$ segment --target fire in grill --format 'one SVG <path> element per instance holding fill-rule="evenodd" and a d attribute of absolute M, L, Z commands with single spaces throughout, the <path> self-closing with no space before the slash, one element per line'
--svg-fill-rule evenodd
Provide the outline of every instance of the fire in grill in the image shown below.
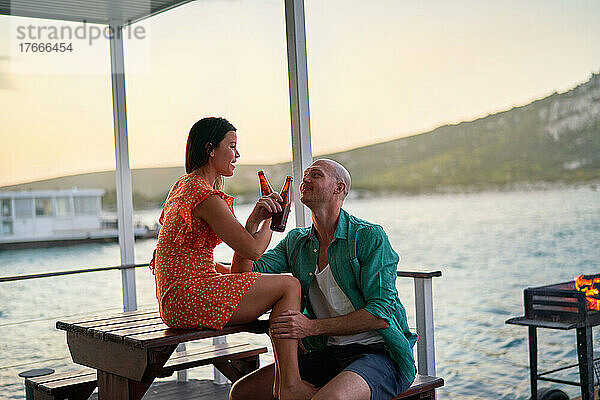
<path fill-rule="evenodd" d="M 587 276 L 585 275 L 581 275 L 575 279 L 574 284 L 576 290 L 586 293 L 587 303 L 587 308 L 593 310 L 600 310 L 600 276 L 596 275 Z"/>
<path fill-rule="evenodd" d="M 583 400 L 593 400 L 594 379 L 593 374 L 593 352 L 592 327 L 600 324 L 600 274 L 596 275 L 581 275 L 572 281 L 525 289 L 524 300 L 525 315 L 509 319 L 505 323 L 515 325 L 528 326 L 529 330 L 530 375 L 532 399 L 537 399 L 537 380 L 580 386 Z M 576 329 L 578 357 L 578 363 L 549 371 L 538 373 L 537 366 L 537 328 L 544 328 L 565 330 Z M 571 382 L 560 379 L 551 378 L 547 375 L 572 367 L 579 367 L 580 382 Z"/>

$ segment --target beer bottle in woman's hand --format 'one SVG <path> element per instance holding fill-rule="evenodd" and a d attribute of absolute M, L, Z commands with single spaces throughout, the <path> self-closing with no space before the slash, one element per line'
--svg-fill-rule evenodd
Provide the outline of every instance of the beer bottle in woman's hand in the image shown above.
<path fill-rule="evenodd" d="M 267 196 L 274 192 L 271 187 L 267 179 L 263 170 L 262 170 L 257 171 L 259 179 L 261 192 L 261 196 Z"/>

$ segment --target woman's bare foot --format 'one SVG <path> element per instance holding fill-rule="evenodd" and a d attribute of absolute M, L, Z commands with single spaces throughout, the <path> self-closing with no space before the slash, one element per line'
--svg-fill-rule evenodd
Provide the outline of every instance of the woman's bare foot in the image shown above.
<path fill-rule="evenodd" d="M 318 389 L 314 386 L 307 382 L 301 379 L 297 384 L 291 385 L 286 385 L 280 384 L 278 400 L 306 400 L 310 399 L 317 393 Z"/>

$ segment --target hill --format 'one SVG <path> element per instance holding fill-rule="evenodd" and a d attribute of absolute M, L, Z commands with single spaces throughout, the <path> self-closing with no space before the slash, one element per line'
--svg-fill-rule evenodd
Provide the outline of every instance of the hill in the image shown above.
<path fill-rule="evenodd" d="M 477 188 L 496 187 L 520 183 L 543 182 L 558 182 L 575 183 L 600 178 L 600 74 L 593 74 L 589 81 L 565 93 L 557 93 L 529 104 L 472 121 L 443 126 L 426 133 L 360 148 L 330 156 L 350 167 L 357 187 L 374 190 L 390 188 L 401 191 L 420 192 L 437 191 L 449 186 Z"/>
<path fill-rule="evenodd" d="M 556 93 L 528 104 L 471 121 L 442 126 L 429 132 L 341 152 L 320 156 L 334 159 L 344 164 L 353 176 L 353 189 L 368 191 L 396 191 L 406 193 L 438 192 L 449 190 L 471 190 L 510 187 L 516 184 L 544 182 L 563 182 L 568 184 L 600 179 L 600 74 L 593 74 L 588 81 L 564 93 Z M 164 200 L 172 183 L 185 172 L 182 167 L 132 169 L 135 208 L 156 206 Z M 0 188 L 0 190 L 29 190 L 70 188 L 76 186 L 82 188 L 104 188 L 107 192 L 104 203 L 107 208 L 114 208 L 114 171 L 105 171 L 57 178 Z M 254 198 L 258 192 L 256 171 L 261 168 L 265 169 L 273 185 L 277 188 L 285 175 L 291 173 L 291 163 L 272 165 L 239 165 L 233 178 L 226 180 L 226 189 L 243 201 L 245 197 Z"/>

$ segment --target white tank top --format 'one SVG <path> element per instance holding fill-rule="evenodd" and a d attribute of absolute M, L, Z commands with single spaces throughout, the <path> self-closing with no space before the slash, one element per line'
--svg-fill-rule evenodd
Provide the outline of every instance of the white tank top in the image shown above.
<path fill-rule="evenodd" d="M 309 300 L 317 318 L 329 318 L 341 316 L 356 311 L 351 302 L 336 282 L 328 264 L 320 273 L 317 266 L 315 272 L 315 277 L 309 289 Z M 331 336 L 328 341 L 328 345 L 366 344 L 384 342 L 380 334 L 374 330 L 351 335 Z"/>

